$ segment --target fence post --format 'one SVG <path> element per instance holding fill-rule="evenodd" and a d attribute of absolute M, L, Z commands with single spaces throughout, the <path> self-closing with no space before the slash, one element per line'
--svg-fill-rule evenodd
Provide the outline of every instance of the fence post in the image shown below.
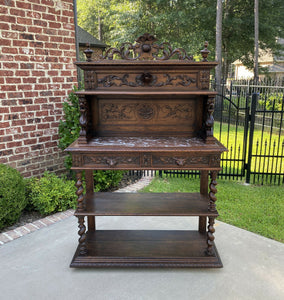
<path fill-rule="evenodd" d="M 249 141 L 248 154 L 248 158 L 247 167 L 246 180 L 245 182 L 249 184 L 250 182 L 251 169 L 252 157 L 253 139 L 255 122 L 256 104 L 257 106 L 258 94 L 253 92 L 251 105 L 250 124 Z"/>

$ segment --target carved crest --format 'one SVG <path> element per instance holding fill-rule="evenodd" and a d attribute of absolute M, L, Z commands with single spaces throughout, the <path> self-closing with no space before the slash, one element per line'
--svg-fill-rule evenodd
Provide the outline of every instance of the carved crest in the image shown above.
<path fill-rule="evenodd" d="M 132 44 L 128 42 L 122 44 L 121 48 L 109 48 L 102 57 L 102 59 L 106 59 L 113 60 L 116 53 L 120 58 L 128 60 L 167 60 L 171 58 L 177 54 L 179 60 L 188 60 L 192 61 L 193 57 L 188 55 L 184 49 L 180 48 L 173 49 L 171 45 L 167 41 L 160 44 L 156 43 L 156 39 L 152 34 L 145 33 L 145 34 L 137 38 L 136 43 Z"/>

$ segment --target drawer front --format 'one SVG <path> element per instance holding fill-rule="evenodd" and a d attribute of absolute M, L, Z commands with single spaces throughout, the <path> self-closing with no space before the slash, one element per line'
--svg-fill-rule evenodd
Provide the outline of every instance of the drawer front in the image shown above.
<path fill-rule="evenodd" d="M 220 155 L 197 155 L 182 153 L 171 153 L 165 154 L 144 152 L 146 153 L 138 153 L 135 152 L 131 153 L 125 153 L 121 154 L 117 153 L 97 154 L 91 154 L 73 155 L 73 168 L 100 169 L 104 170 L 109 169 L 135 169 L 155 169 L 159 170 L 174 169 L 176 170 L 181 169 L 201 169 L 220 168 Z"/>
<path fill-rule="evenodd" d="M 151 70 L 142 70 L 144 71 L 128 72 L 120 72 L 115 71 L 111 73 L 99 72 L 96 73 L 96 79 L 94 76 L 92 80 L 89 79 L 90 75 L 89 74 L 85 81 L 86 89 L 91 89 L 94 87 L 90 84 L 93 80 L 97 80 L 97 89 L 106 89 L 104 88 L 112 89 L 127 88 L 131 89 L 136 88 L 157 88 L 187 90 L 198 90 L 198 78 L 199 76 L 198 71 L 191 71 L 183 70 L 185 71 L 172 72 L 172 70 L 164 70 L 163 72 L 159 72 Z"/>
<path fill-rule="evenodd" d="M 131 169 L 140 167 L 140 157 L 139 153 L 135 154 L 128 153 L 124 154 L 117 154 L 119 153 L 111 154 L 103 154 L 89 154 L 77 155 L 73 155 L 73 166 L 76 167 L 88 168 L 99 169 L 125 169 L 129 168 Z"/>

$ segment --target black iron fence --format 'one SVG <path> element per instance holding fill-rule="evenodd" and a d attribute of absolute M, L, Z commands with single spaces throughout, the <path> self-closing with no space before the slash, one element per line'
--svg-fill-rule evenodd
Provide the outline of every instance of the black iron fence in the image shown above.
<path fill-rule="evenodd" d="M 222 170 L 219 174 L 220 178 L 243 179 L 248 183 L 255 183 L 284 184 L 284 98 L 283 94 L 284 90 L 284 86 L 272 85 L 265 84 L 253 85 L 246 82 L 232 82 L 229 84 L 223 84 L 218 91 L 221 91 L 216 98 L 214 117 L 215 121 L 214 128 L 214 136 L 224 144 L 228 148 L 229 152 L 224 153 L 221 160 Z M 198 176 L 198 172 L 194 171 L 163 171 L 169 176 Z"/>

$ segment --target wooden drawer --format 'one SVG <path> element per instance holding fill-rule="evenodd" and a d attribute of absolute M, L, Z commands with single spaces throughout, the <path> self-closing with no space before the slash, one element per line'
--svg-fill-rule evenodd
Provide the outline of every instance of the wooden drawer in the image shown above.
<path fill-rule="evenodd" d="M 73 155 L 73 168 L 90 169 L 100 169 L 104 170 L 111 169 L 123 170 L 138 169 L 157 169 L 161 170 L 172 169 L 215 169 L 220 167 L 220 155 L 199 155 L 187 153 L 168 153 L 162 154 L 158 153 L 144 152 L 120 153 L 114 152 L 116 153 L 102 153 L 78 155 Z"/>

